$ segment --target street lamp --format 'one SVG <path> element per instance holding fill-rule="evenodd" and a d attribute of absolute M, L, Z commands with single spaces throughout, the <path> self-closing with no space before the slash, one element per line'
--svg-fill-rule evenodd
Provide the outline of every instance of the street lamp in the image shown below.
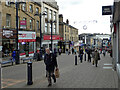
<path fill-rule="evenodd" d="M 26 3 L 24 2 L 19 2 L 16 0 L 15 3 L 14 2 L 10 2 L 10 4 L 14 4 L 15 4 L 16 8 L 16 43 L 17 41 L 16 46 L 16 53 L 15 62 L 16 64 L 20 64 L 19 55 L 18 40 L 18 12 L 19 4 L 23 3 L 24 4 Z"/>
<path fill-rule="evenodd" d="M 52 29 L 53 23 L 56 23 L 56 21 L 54 21 L 51 20 L 47 22 L 51 24 L 51 52 L 53 50 L 52 47 L 53 40 L 52 37 Z"/>
<path fill-rule="evenodd" d="M 42 43 L 41 45 L 42 41 L 42 37 L 41 26 L 41 21 L 42 15 L 46 15 L 46 13 L 44 12 L 39 14 L 37 13 L 33 16 L 39 16 L 40 20 L 40 61 L 42 58 L 42 51 L 41 47 Z"/>

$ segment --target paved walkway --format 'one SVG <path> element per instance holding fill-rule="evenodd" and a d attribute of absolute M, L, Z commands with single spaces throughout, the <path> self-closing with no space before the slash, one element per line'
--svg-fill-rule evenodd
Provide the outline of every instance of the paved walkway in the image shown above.
<path fill-rule="evenodd" d="M 101 59 L 99 62 L 98 67 L 93 66 L 92 64 L 86 61 L 83 61 L 83 63 L 80 63 L 78 59 L 78 65 L 75 66 L 74 63 L 74 55 L 67 55 L 63 54 L 60 56 L 58 56 L 58 61 L 60 72 L 60 78 L 57 79 L 57 83 L 52 85 L 53 86 L 49 88 L 116 88 L 118 87 L 118 80 L 116 72 L 112 68 L 112 58 L 108 55 L 104 57 L 101 54 Z M 34 62 L 33 65 L 33 85 L 28 86 L 26 83 L 27 83 L 27 79 L 26 74 L 28 72 L 25 72 L 24 68 L 26 68 L 26 65 L 24 64 L 13 66 L 11 68 L 9 67 L 3 68 L 3 77 L 2 81 L 3 85 L 1 85 L 5 88 L 48 88 L 47 86 L 48 84 L 47 80 L 45 76 L 45 66 L 43 61 L 38 61 L 40 62 Z M 14 71 L 14 72 L 8 72 L 11 74 L 7 75 L 6 76 L 6 72 L 10 71 L 14 70 Z M 15 77 L 10 77 L 13 75 Z M 16 68 L 17 70 L 15 72 L 15 70 Z M 24 72 L 23 74 L 20 72 Z M 11 82 L 11 86 L 10 84 L 9 82 Z M 7 82 L 7 83 L 4 82 L 8 81 Z M 13 85 L 12 83 L 13 80 Z M 19 68 L 18 70 L 17 68 Z M 23 76 L 25 77 L 22 77 Z"/>

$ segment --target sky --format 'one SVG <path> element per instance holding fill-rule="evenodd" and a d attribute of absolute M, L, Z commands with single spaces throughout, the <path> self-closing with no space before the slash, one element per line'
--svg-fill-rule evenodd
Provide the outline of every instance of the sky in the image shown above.
<path fill-rule="evenodd" d="M 69 20 L 69 24 L 73 26 L 78 29 L 78 32 L 79 34 L 84 33 L 99 33 L 110 34 L 110 15 L 102 15 L 102 6 L 114 5 L 113 4 L 113 0 L 56 0 L 59 7 L 59 14 L 63 14 L 63 19 L 65 23 L 67 18 Z M 84 26 L 86 29 L 85 31 L 83 28 Z"/>

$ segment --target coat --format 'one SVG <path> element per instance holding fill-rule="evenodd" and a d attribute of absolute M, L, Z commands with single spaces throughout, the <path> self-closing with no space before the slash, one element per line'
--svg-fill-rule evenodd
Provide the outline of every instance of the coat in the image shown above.
<path fill-rule="evenodd" d="M 95 55 L 94 58 L 95 62 L 98 62 L 99 56 L 100 56 L 98 51 L 95 51 L 94 54 Z"/>
<path fill-rule="evenodd" d="M 49 72 L 53 71 L 54 72 L 55 67 L 59 66 L 57 64 L 56 56 L 52 53 L 49 54 L 45 54 L 44 58 L 44 62 L 46 66 L 46 70 Z"/>

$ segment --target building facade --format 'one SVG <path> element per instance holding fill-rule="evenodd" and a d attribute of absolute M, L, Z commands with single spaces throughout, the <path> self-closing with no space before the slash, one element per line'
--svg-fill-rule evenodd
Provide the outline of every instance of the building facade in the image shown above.
<path fill-rule="evenodd" d="M 69 26 L 69 21 L 67 18 L 66 22 L 63 22 L 63 16 L 61 13 L 59 16 L 59 31 L 61 39 L 59 43 L 59 45 L 63 52 L 65 52 L 66 49 L 69 49 L 74 48 L 74 43 L 78 42 L 78 29 L 70 25 Z"/>
<path fill-rule="evenodd" d="M 39 3 L 33 2 L 28 2 L 20 4 L 19 3 L 18 12 L 18 42 L 16 42 L 16 33 L 17 35 L 16 30 L 16 9 L 15 4 L 10 4 L 10 2 L 5 1 L 7 2 L 3 2 L 1 3 L 2 9 L 1 13 L 2 19 L 2 33 L 3 31 L 2 38 L 2 55 L 3 57 L 7 57 L 11 56 L 12 51 L 15 49 L 16 49 L 16 46 L 18 43 L 18 47 L 20 56 L 21 57 L 33 56 L 34 52 L 38 49 L 36 48 L 40 46 L 39 45 L 36 39 L 36 38 L 40 37 L 39 31 L 40 33 L 39 27 L 40 21 L 39 17 L 35 16 L 35 13 L 40 13 L 41 11 L 41 5 Z"/>
<path fill-rule="evenodd" d="M 42 12 L 41 10 L 42 14 L 44 12 L 47 14 L 43 17 L 42 18 L 42 23 L 43 21 L 42 26 L 42 38 L 43 36 L 42 41 L 42 47 L 45 48 L 50 48 L 51 46 L 51 30 L 52 32 L 52 37 L 53 41 L 52 42 L 52 46 L 53 48 L 51 49 L 57 48 L 58 43 L 59 39 L 59 16 L 58 18 L 59 12 L 59 8 L 56 1 L 52 2 L 44 2 L 44 0 L 41 4 L 42 8 L 41 7 Z"/>
<path fill-rule="evenodd" d="M 112 40 L 112 50 L 113 56 L 112 54 L 113 60 L 114 70 L 116 70 L 118 75 L 118 79 L 119 83 L 118 82 L 119 85 L 118 85 L 120 89 L 120 55 L 119 56 L 120 52 L 120 11 L 119 13 L 120 9 L 120 1 L 118 1 L 114 0 L 114 4 L 113 7 L 114 5 L 112 18 L 111 22 L 111 26 Z"/>

